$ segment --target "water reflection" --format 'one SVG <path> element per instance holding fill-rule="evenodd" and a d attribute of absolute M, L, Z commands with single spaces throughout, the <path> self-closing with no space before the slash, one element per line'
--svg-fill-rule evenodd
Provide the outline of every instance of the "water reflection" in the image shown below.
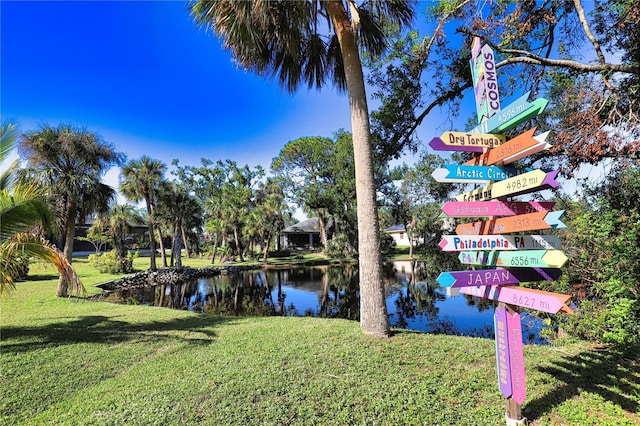
<path fill-rule="evenodd" d="M 308 316 L 359 320 L 358 269 L 353 265 L 323 267 L 302 267 L 287 269 L 245 271 L 237 274 L 221 275 L 179 285 L 161 285 L 151 288 L 122 291 L 122 300 L 134 300 L 139 303 L 211 314 L 267 316 L 272 315 L 295 316 Z M 493 312 L 494 302 L 448 292 L 437 285 L 421 279 L 420 265 L 409 262 L 394 262 L 385 266 L 386 301 L 392 327 L 439 333 L 493 338 Z M 533 321 L 524 314 L 523 331 L 526 340 L 540 343 L 537 333 L 541 326 L 539 321 Z"/>

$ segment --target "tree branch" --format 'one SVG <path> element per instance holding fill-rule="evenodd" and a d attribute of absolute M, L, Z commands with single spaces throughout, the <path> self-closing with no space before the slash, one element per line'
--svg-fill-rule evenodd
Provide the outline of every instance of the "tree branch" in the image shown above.
<path fill-rule="evenodd" d="M 471 31 L 461 28 L 456 31 L 472 36 L 476 36 L 481 38 L 491 47 L 495 50 L 501 53 L 511 55 L 521 55 L 508 58 L 502 62 L 509 63 L 526 63 L 545 66 L 568 68 L 583 72 L 594 72 L 609 71 L 626 73 L 640 75 L 640 66 L 636 65 L 614 64 L 606 63 L 590 64 L 586 64 L 571 60 L 546 58 L 532 53 L 528 51 L 517 49 L 505 49 L 498 46 L 490 41 Z"/>

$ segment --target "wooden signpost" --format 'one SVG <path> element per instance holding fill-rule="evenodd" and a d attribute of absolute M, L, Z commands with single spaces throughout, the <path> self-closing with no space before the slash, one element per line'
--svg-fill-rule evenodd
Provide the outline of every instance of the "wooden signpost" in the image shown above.
<path fill-rule="evenodd" d="M 546 140 L 548 132 L 537 135 L 535 127 L 507 141 L 501 134 L 536 116 L 546 108 L 548 101 L 541 98 L 530 101 L 528 92 L 505 107 L 500 107 L 493 51 L 476 37 L 472 43 L 471 69 L 479 124 L 469 132 L 447 132 L 431 141 L 430 146 L 436 150 L 479 152 L 474 158 L 461 165 L 447 165 L 434 171 L 431 176 L 439 182 L 484 184 L 484 186 L 462 194 L 442 206 L 443 213 L 450 217 L 483 217 L 489 219 L 456 226 L 456 235 L 444 235 L 439 245 L 445 251 L 459 252 L 459 260 L 464 264 L 482 266 L 480 270 L 444 272 L 436 279 L 441 286 L 458 288 L 464 294 L 498 301 L 494 316 L 497 373 L 499 389 L 505 397 L 505 418 L 508 426 L 524 424 L 521 407 L 526 398 L 526 387 L 520 307 L 554 314 L 561 312 L 573 313 L 568 305 L 571 296 L 518 286 L 524 282 L 557 280 L 561 274 L 560 268 L 568 261 L 566 256 L 560 249 L 560 240 L 554 235 L 526 235 L 522 232 L 562 228 L 566 226 L 559 220 L 564 211 L 553 211 L 554 202 L 509 201 L 508 198 L 559 186 L 556 171 L 521 169 L 504 166 L 550 147 Z"/>

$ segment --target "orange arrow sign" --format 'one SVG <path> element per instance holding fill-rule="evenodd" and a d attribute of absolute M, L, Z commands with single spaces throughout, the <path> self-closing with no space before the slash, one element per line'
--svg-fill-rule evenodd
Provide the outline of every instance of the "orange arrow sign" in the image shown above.
<path fill-rule="evenodd" d="M 559 219 L 564 212 L 562 209 L 561 211 L 551 212 L 544 211 L 514 216 L 505 217 L 492 220 L 461 224 L 456 227 L 456 235 L 492 235 L 508 233 L 566 227 Z"/>
<path fill-rule="evenodd" d="M 508 141 L 464 163 L 464 165 L 492 165 L 512 156 L 517 153 L 528 149 L 540 144 L 541 142 L 533 137 L 537 128 L 535 127 Z"/>

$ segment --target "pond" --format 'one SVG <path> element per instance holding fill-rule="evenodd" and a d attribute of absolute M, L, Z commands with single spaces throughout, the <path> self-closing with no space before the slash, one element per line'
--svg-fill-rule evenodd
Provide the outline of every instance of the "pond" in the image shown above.
<path fill-rule="evenodd" d="M 271 315 L 306 316 L 359 320 L 358 268 L 354 265 L 315 267 L 298 267 L 287 269 L 253 270 L 201 279 L 181 285 L 160 285 L 155 287 L 121 291 L 120 296 L 129 303 L 138 303 L 213 314 L 267 316 Z M 435 333 L 493 338 L 493 320 L 494 302 L 461 294 L 420 279 L 413 271 L 415 266 L 409 261 L 389 262 L 385 267 L 386 300 L 391 327 Z M 524 343 L 546 343 L 538 334 L 543 326 L 540 319 L 522 312 Z"/>

